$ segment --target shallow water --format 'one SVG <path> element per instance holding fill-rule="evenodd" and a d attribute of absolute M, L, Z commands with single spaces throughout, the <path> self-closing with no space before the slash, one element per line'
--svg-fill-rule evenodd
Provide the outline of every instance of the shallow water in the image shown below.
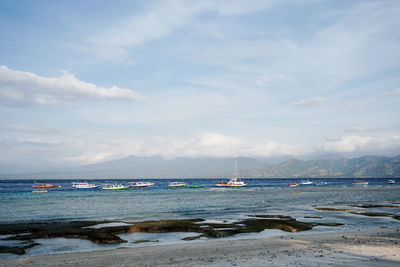
<path fill-rule="evenodd" d="M 389 185 L 386 179 L 364 179 L 370 182 L 368 186 L 352 186 L 353 179 L 311 179 L 316 183 L 323 181 L 329 182 L 327 186 L 300 186 L 293 188 L 285 187 L 288 182 L 300 182 L 294 179 L 243 179 L 249 186 L 242 188 L 218 188 L 214 186 L 216 179 L 185 180 L 188 184 L 196 182 L 205 184 L 205 188 L 169 188 L 168 183 L 172 180 L 152 179 L 157 184 L 148 188 L 134 188 L 122 191 L 78 190 L 72 188 L 70 180 L 39 181 L 55 184 L 60 184 L 62 188 L 50 189 L 49 193 L 37 194 L 31 192 L 33 181 L 0 181 L 0 223 L 44 221 L 96 220 L 112 220 L 118 222 L 128 222 L 150 220 L 199 218 L 208 220 L 227 221 L 236 221 L 255 214 L 287 215 L 304 222 L 332 222 L 345 224 L 338 227 L 317 226 L 312 231 L 333 231 L 366 228 L 400 226 L 400 221 L 392 217 L 372 217 L 340 211 L 326 211 L 316 210 L 315 207 L 340 208 L 349 209 L 355 212 L 379 212 L 400 215 L 400 180 L 396 180 L 396 185 Z M 29 249 L 27 254 L 42 254 L 81 250 L 106 249 L 124 246 L 145 246 L 178 241 L 191 234 L 186 232 L 182 237 L 178 233 L 158 234 L 134 233 L 122 237 L 130 242 L 119 245 L 97 245 L 85 240 L 61 239 L 37 240 L 43 245 Z M 398 208 L 360 208 L 355 206 L 367 204 L 397 205 L 392 203 L 397 203 Z M 92 180 L 96 184 L 116 182 L 126 184 L 132 180 Z M 282 234 L 277 230 L 267 230 L 262 233 L 251 234 L 251 237 L 266 235 Z M 159 241 L 136 244 L 132 241 L 137 239 L 157 240 Z M 140 235 L 147 235 L 143 239 Z M 241 235 L 234 238 L 246 236 Z"/>

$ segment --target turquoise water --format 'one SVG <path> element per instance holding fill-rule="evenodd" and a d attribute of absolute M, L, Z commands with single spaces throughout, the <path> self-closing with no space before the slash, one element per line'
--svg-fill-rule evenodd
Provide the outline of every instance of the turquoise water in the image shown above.
<path fill-rule="evenodd" d="M 120 191 L 82 190 L 71 189 L 71 181 L 43 181 L 62 185 L 62 187 L 43 194 L 31 193 L 33 181 L 0 181 L 0 223 L 44 221 L 97 220 L 109 220 L 127 222 L 150 220 L 196 218 L 220 221 L 224 220 L 233 221 L 246 218 L 250 215 L 261 214 L 288 215 L 300 221 L 333 222 L 344 224 L 338 227 L 315 227 L 312 231 L 338 231 L 352 229 L 383 227 L 400 227 L 400 221 L 392 217 L 370 217 L 346 212 L 318 211 L 314 207 L 326 207 L 350 209 L 355 212 L 382 212 L 400 216 L 400 181 L 396 180 L 396 185 L 389 185 L 386 179 L 369 179 L 369 186 L 354 186 L 351 179 L 324 179 L 328 182 L 328 186 L 300 186 L 290 189 L 285 185 L 296 180 L 292 179 L 243 179 L 249 186 L 242 188 L 218 188 L 214 186 L 216 181 L 211 179 L 195 180 L 187 180 L 188 183 L 197 182 L 205 184 L 205 188 L 168 188 L 169 180 L 154 180 L 155 186 L 148 188 L 139 188 Z M 43 245 L 29 249 L 28 254 L 42 254 L 81 250 L 114 248 L 120 246 L 144 246 L 179 241 L 182 236 L 177 233 L 151 235 L 144 239 L 158 240 L 154 243 L 111 245 L 94 245 L 89 241 L 61 239 L 39 240 Z M 367 209 L 354 206 L 367 204 L 378 204 L 399 206 L 395 208 L 375 208 Z M 251 235 L 274 234 L 282 234 L 281 230 L 267 230 L 263 233 Z M 128 240 L 141 239 L 136 232 L 135 236 L 123 237 Z M 128 184 L 129 180 L 120 180 L 116 182 Z M 314 179 L 315 184 L 322 179 Z M 93 181 L 100 184 L 106 181 Z"/>

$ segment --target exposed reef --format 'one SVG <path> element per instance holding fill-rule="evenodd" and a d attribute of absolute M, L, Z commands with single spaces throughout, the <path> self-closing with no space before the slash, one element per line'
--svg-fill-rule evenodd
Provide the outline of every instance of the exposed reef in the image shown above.
<path fill-rule="evenodd" d="M 317 210 L 326 211 L 353 211 L 349 209 L 335 208 L 331 208 L 319 207 L 314 208 Z"/>
<path fill-rule="evenodd" d="M 358 215 L 373 217 L 390 217 L 397 220 L 400 220 L 400 216 L 396 214 L 387 213 L 379 212 L 360 212 L 349 209 L 333 208 L 315 207 L 316 210 L 326 211 L 347 212 Z M 400 208 L 399 206 L 386 205 L 370 204 L 366 204 L 364 205 L 356 205 L 353 207 L 362 208 L 367 208 L 365 209 L 372 208 Z"/>
<path fill-rule="evenodd" d="M 57 238 L 57 237 L 86 239 L 96 243 L 107 244 L 112 244 L 128 242 L 118 236 L 118 234 L 139 232 L 156 233 L 179 232 L 188 232 L 199 233 L 198 236 L 184 238 L 183 240 L 193 240 L 201 238 L 216 238 L 227 237 L 243 233 L 251 233 L 264 231 L 266 229 L 277 229 L 289 232 L 295 232 L 311 230 L 315 226 L 337 226 L 342 224 L 332 223 L 302 222 L 288 216 L 273 215 L 252 215 L 246 219 L 230 223 L 208 223 L 201 219 L 169 220 L 134 222 L 123 222 L 127 225 L 101 227 L 103 228 L 88 227 L 100 224 L 109 223 L 112 221 L 83 221 L 61 222 L 26 223 L 4 224 L 0 224 L 0 235 L 12 235 L 1 240 L 17 240 L 29 242 L 29 244 L 24 243 L 19 246 L 0 246 L 0 253 L 7 253 L 24 254 L 25 250 L 39 244 L 32 241 L 35 239 L 42 238 Z M 133 243 L 151 242 L 147 240 L 138 240 Z"/>
<path fill-rule="evenodd" d="M 362 205 L 357 205 L 354 207 L 363 208 L 400 208 L 400 206 L 390 205 L 373 204 L 366 204 Z"/>

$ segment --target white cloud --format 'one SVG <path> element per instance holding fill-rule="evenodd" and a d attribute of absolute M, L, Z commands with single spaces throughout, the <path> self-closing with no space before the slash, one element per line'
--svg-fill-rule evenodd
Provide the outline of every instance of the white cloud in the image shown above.
<path fill-rule="evenodd" d="M 90 99 L 94 100 L 105 99 L 134 100 L 141 98 L 137 93 L 130 89 L 120 88 L 115 86 L 108 88 L 102 87 L 95 84 L 81 81 L 76 78 L 72 75 L 63 70 L 60 77 L 47 77 L 39 76 L 34 73 L 12 70 L 4 66 L 0 66 L 0 103 L 8 105 L 50 105 L 60 103 L 67 103 L 76 102 L 82 99 Z"/>
<path fill-rule="evenodd" d="M 217 9 L 219 13 L 223 14 L 232 15 L 237 15 L 251 13 L 256 12 L 270 8 L 274 6 L 279 1 L 273 0 L 253 0 L 250 5 L 249 2 L 241 0 L 221 0 L 219 1 L 215 1 L 216 3 L 216 9 Z"/>
<path fill-rule="evenodd" d="M 120 58 L 125 55 L 125 48 L 127 47 L 140 45 L 144 43 L 167 35 L 177 28 L 187 23 L 194 16 L 207 8 L 211 4 L 207 1 L 202 1 L 194 2 L 171 0 L 165 0 L 157 3 L 150 7 L 148 11 L 131 17 L 123 19 L 114 25 L 109 26 L 108 28 L 99 30 L 97 33 L 89 37 L 86 41 L 97 51 L 99 55 L 107 59 Z"/>
<path fill-rule="evenodd" d="M 222 0 L 216 1 L 212 0 L 196 1 L 174 0 L 162 0 L 150 6 L 139 14 L 124 18 L 109 27 L 101 29 L 86 39 L 86 43 L 102 58 L 108 60 L 112 60 L 124 58 L 128 47 L 134 47 L 167 36 L 177 29 L 191 23 L 199 15 L 205 12 L 215 12 L 222 15 L 238 15 L 261 11 L 272 7 L 278 1 L 274 0 L 264 1 L 253 1 L 249 5 L 246 1 L 236 0 L 232 1 Z"/>
<path fill-rule="evenodd" d="M 400 95 L 400 88 L 396 88 L 396 89 L 389 91 L 384 92 L 384 95 L 389 96 Z"/>
<path fill-rule="evenodd" d="M 378 132 L 388 130 L 388 129 L 381 127 L 383 128 L 377 127 L 368 127 L 358 126 L 354 126 L 350 128 L 345 130 L 345 132 Z"/>
<path fill-rule="evenodd" d="M 324 145 L 324 150 L 331 152 L 345 152 L 374 153 L 381 152 L 387 150 L 397 150 L 400 146 L 400 135 L 383 136 L 377 137 L 366 136 L 351 135 L 347 136 L 344 136 L 339 139 L 335 140 L 331 140 L 327 141 Z"/>
<path fill-rule="evenodd" d="M 256 81 L 257 85 L 264 86 L 266 86 L 270 84 L 275 81 L 289 81 L 294 79 L 292 77 L 288 75 L 278 74 L 274 74 L 270 75 L 266 74 L 262 76 Z"/>
<path fill-rule="evenodd" d="M 326 98 L 322 97 L 313 97 L 311 98 L 303 99 L 298 101 L 291 104 L 293 106 L 302 106 L 300 107 L 314 106 L 322 104 L 327 102 L 328 101 Z"/>
<path fill-rule="evenodd" d="M 338 140 L 331 140 L 327 142 L 324 146 L 325 151 L 346 152 L 352 152 L 356 150 L 358 148 L 363 147 L 371 142 L 372 138 L 370 137 L 363 137 L 355 135 L 350 135 L 352 136 L 345 136 L 341 138 Z"/>

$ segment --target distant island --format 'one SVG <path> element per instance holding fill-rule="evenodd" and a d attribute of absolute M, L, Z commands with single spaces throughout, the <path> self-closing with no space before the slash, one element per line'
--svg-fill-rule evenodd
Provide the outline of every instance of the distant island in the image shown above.
<path fill-rule="evenodd" d="M 233 163 L 237 160 L 241 178 L 287 178 L 298 177 L 345 178 L 400 178 L 400 155 L 392 157 L 376 156 L 365 156 L 351 159 L 343 158 L 316 159 L 310 160 L 288 159 L 275 164 L 269 163 L 268 159 L 242 158 L 214 158 L 210 157 L 165 159 L 159 156 L 145 157 L 132 156 L 117 160 L 81 166 L 42 171 L 7 172 L 0 170 L 2 179 L 60 179 L 64 178 L 75 179 L 116 178 L 218 178 L 231 177 L 233 173 Z"/>
<path fill-rule="evenodd" d="M 294 159 L 287 160 L 278 164 L 260 166 L 262 167 L 243 170 L 241 173 L 243 177 L 252 177 L 256 178 L 261 177 L 273 177 L 277 178 L 296 177 L 346 178 L 395 178 L 400 177 L 400 156 L 391 157 L 373 156 L 364 156 L 364 157 L 348 159 L 328 159 L 308 160 L 306 161 Z"/>

